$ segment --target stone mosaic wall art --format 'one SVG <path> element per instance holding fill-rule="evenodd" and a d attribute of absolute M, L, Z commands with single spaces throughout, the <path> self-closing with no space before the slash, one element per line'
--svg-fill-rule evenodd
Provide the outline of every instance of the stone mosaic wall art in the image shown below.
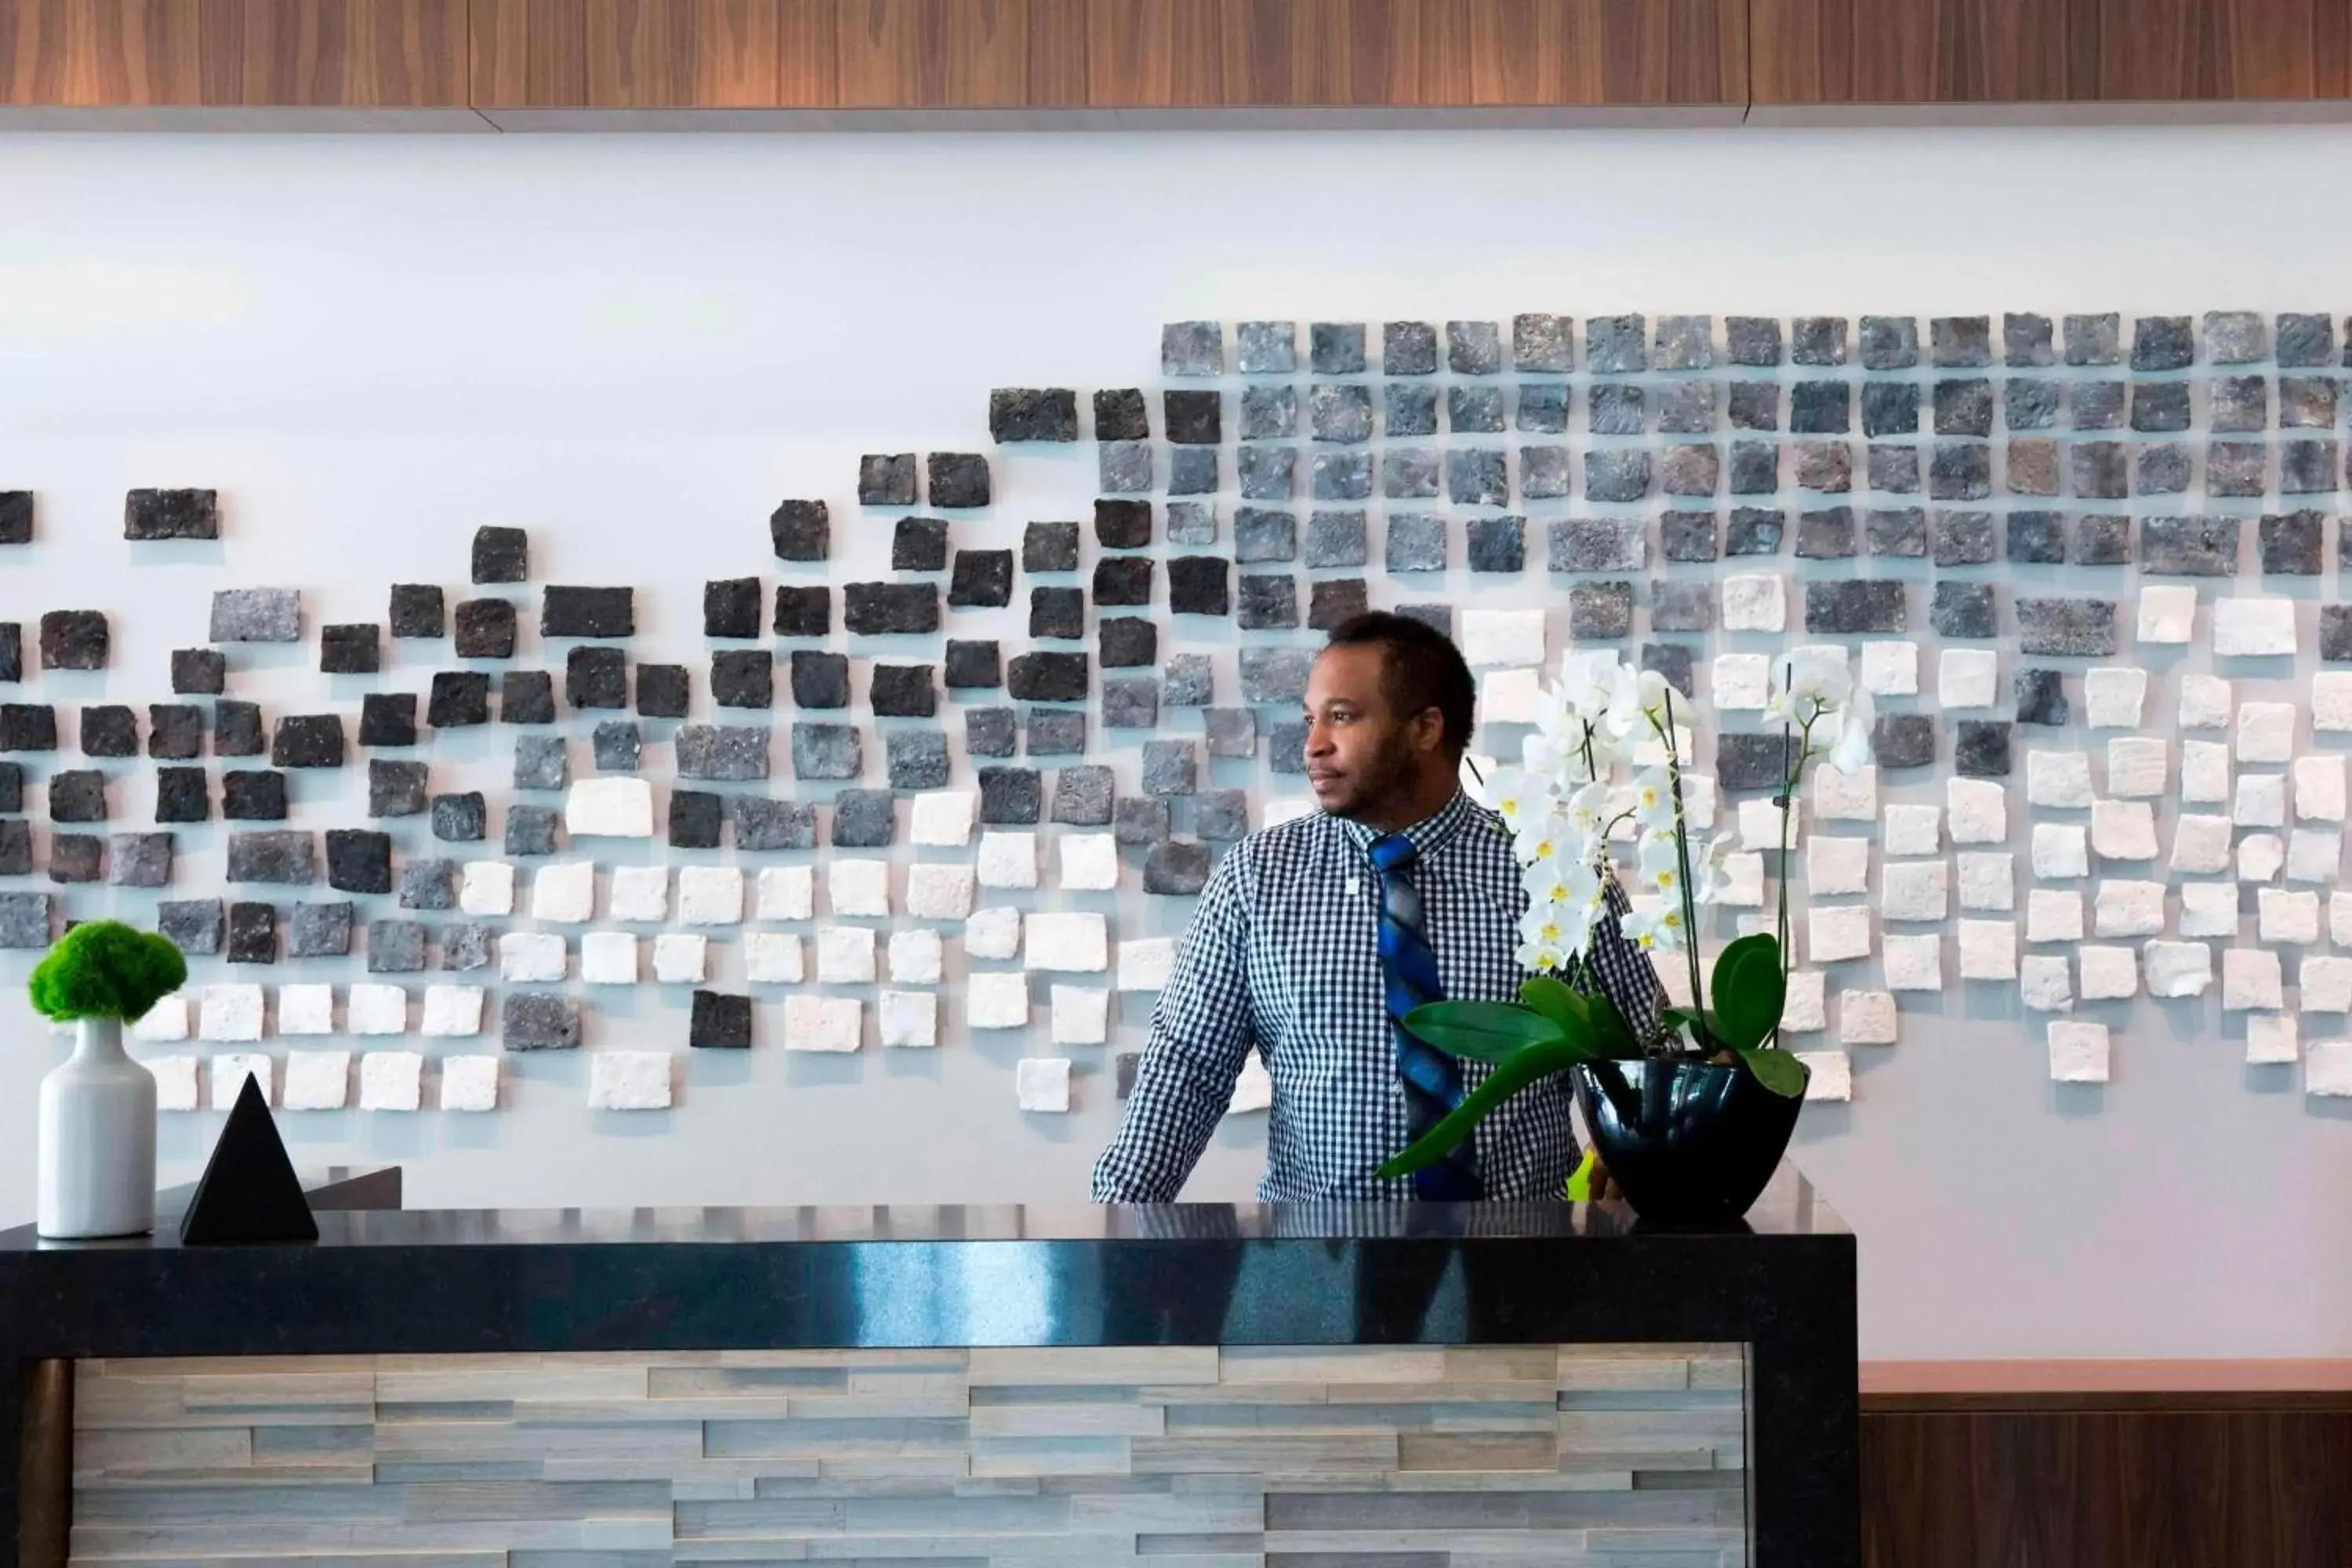
<path fill-rule="evenodd" d="M 1837 647 L 1879 705 L 1874 770 L 1818 786 L 1790 858 L 1801 903 L 1789 1026 L 1809 1047 L 1819 1096 L 1844 1098 L 1920 1009 L 2016 1021 L 2059 1083 L 2105 1082 L 2147 1010 L 2229 1040 L 2315 1095 L 2352 1094 L 2352 896 L 2339 890 L 2352 706 L 2352 603 L 2342 603 L 2346 339 L 2331 314 L 1513 318 L 1507 321 L 1171 323 L 1151 385 L 995 389 L 973 450 L 868 454 L 829 496 L 785 499 L 707 553 L 696 662 L 638 658 L 640 589 L 544 579 L 527 530 L 483 526 L 456 582 L 386 584 L 380 622 L 317 625 L 297 584 L 241 585 L 188 607 L 188 644 L 158 670 L 115 668 L 109 612 L 84 600 L 0 625 L 0 947 L 38 950 L 69 921 L 137 907 L 192 957 L 193 983 L 138 1026 L 170 1107 L 219 1104 L 249 1072 L 288 1110 L 482 1112 L 499 1106 L 503 1052 L 587 1050 L 592 1107 L 659 1110 L 688 1089 L 696 1051 L 923 1049 L 1017 1038 L 1005 1101 L 1039 1115 L 1125 1089 L 1134 1065 L 1108 1046 L 1168 979 L 1174 941 L 1120 929 L 1118 894 L 1188 900 L 1234 839 L 1306 809 L 1297 704 L 1319 634 L 1368 605 L 1400 609 L 1450 630 L 1482 677 L 1484 754 L 1514 754 L 1543 671 L 1570 645 L 1619 645 L 1705 709 L 1701 809 L 1740 839 L 1735 871 L 1764 922 L 1779 743 L 1760 718 L 1772 656 L 1796 645 Z M 125 551 L 237 539 L 233 492 L 136 489 L 124 498 Z M 1032 518 L 1001 503 L 1008 468 L 1090 443 L 1091 515 Z M 237 690 L 249 662 L 290 645 L 316 662 L 316 700 L 268 711 Z M 435 760 L 463 731 L 492 734 L 512 755 L 508 788 L 452 789 Z M 678 1040 L 604 1020 L 619 986 L 690 992 Z M 294 782 L 313 769 L 364 775 L 364 807 L 314 819 Z M 32 490 L 0 491 L 0 545 L 57 527 Z M 192 886 L 174 848 L 195 833 L 222 837 L 226 879 Z M 844 532 L 888 540 L 887 574 L 836 571 Z M 152 773 L 152 821 L 121 808 L 133 771 Z M 325 960 L 364 963 L 365 981 L 319 981 Z M 1254 1070 L 1234 1109 L 1266 1103 Z"/>

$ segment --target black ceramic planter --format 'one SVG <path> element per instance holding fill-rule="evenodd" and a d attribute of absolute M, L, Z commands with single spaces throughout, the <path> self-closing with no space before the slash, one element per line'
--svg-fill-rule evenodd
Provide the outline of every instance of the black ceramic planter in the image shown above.
<path fill-rule="evenodd" d="M 1634 1211 L 1645 1219 L 1669 1223 L 1718 1223 L 1738 1220 L 1754 1205 L 1778 1167 L 1802 1107 L 1802 1098 L 1783 1098 L 1763 1088 L 1744 1068 L 1681 1061 L 1630 1060 L 1581 1064 L 1572 1069 L 1574 1087 L 1601 1161 Z"/>

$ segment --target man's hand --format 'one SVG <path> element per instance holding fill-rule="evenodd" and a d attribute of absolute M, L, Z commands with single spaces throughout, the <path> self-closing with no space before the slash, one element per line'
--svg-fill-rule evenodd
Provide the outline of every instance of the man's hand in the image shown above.
<path fill-rule="evenodd" d="M 1588 1179 L 1590 1201 L 1605 1202 L 1621 1197 L 1622 1194 L 1605 1165 L 1600 1159 L 1596 1151 L 1588 1155 Z"/>

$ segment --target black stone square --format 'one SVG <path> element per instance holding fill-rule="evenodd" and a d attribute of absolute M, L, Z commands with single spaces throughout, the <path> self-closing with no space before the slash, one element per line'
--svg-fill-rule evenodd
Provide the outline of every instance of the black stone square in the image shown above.
<path fill-rule="evenodd" d="M 689 711 L 690 679 L 688 668 L 680 665 L 640 664 L 636 670 L 635 711 L 643 718 L 683 718 Z"/>
<path fill-rule="evenodd" d="M 476 584 L 520 583 L 528 580 L 528 550 L 526 531 L 515 528 L 487 526 L 478 529 L 473 541 L 471 555 L 471 581 Z"/>
<path fill-rule="evenodd" d="M 1307 624 L 1310 630 L 1329 632 L 1370 610 L 1368 589 L 1363 578 L 1318 580 L 1311 584 Z"/>
<path fill-rule="evenodd" d="M 1000 444 L 1013 442 L 1074 442 L 1079 437 L 1076 392 L 1070 389 L 1000 388 L 992 390 L 989 406 L 989 421 L 992 437 Z"/>
<path fill-rule="evenodd" d="M 802 708 L 824 710 L 845 709 L 850 703 L 850 679 L 847 658 L 842 654 L 802 649 L 791 654 L 790 675 L 793 703 Z"/>
<path fill-rule="evenodd" d="M 1152 543 L 1153 524 L 1151 502 L 1142 500 L 1098 499 L 1095 503 L 1095 530 L 1098 544 L 1107 549 L 1144 549 Z"/>
<path fill-rule="evenodd" d="M 2262 571 L 2266 574 L 2287 575 L 2317 575 L 2323 571 L 2326 512 L 2315 510 L 2263 516 L 2259 522 L 2258 544 Z"/>
<path fill-rule="evenodd" d="M 1048 572 L 1075 572 L 1078 566 L 1081 525 L 1073 521 L 1029 522 L 1024 531 L 1021 570 L 1032 574 Z"/>
<path fill-rule="evenodd" d="M 725 802 L 722 796 L 711 792 L 682 788 L 670 791 L 667 816 L 667 842 L 673 847 L 716 848 L 720 845 Z"/>
<path fill-rule="evenodd" d="M 1998 635 L 1997 589 L 1990 584 L 1940 582 L 1935 584 L 1929 620 L 1937 636 L 1965 638 L 1991 638 Z"/>
<path fill-rule="evenodd" d="M 1873 759 L 1879 767 L 1891 770 L 1933 766 L 1937 755 L 1935 718 L 1927 714 L 1885 712 L 1876 716 L 1872 733 Z"/>
<path fill-rule="evenodd" d="M 777 589 L 774 626 L 776 636 L 791 637 L 824 637 L 830 635 L 832 620 L 832 591 L 829 587 L 782 585 Z"/>
<path fill-rule="evenodd" d="M 487 831 L 487 807 L 485 796 L 478 791 L 435 795 L 430 804 L 430 823 L 433 837 L 446 842 L 476 842 L 485 838 Z"/>
<path fill-rule="evenodd" d="M 433 676 L 427 707 L 427 723 L 437 729 L 486 724 L 489 719 L 488 700 L 490 676 L 485 671 L 441 671 Z"/>
<path fill-rule="evenodd" d="M 1805 584 L 1805 628 L 1810 633 L 1850 636 L 1904 632 L 1907 626 L 1907 601 L 1903 582 L 1885 579 L 1850 579 L 1832 581 L 1810 581 Z"/>
<path fill-rule="evenodd" d="M 573 648 L 567 658 L 565 685 L 566 703 L 574 710 L 626 708 L 626 657 L 625 651 L 617 647 L 589 647 Z"/>
<path fill-rule="evenodd" d="M 1788 429 L 1797 434 L 1843 434 L 1851 429 L 1851 384 L 1842 381 L 1801 381 L 1792 386 Z"/>
<path fill-rule="evenodd" d="M 158 759 L 181 760 L 197 757 L 202 752 L 205 720 L 203 710 L 192 704 L 149 704 L 148 756 Z"/>
<path fill-rule="evenodd" d="M 1991 434 L 1993 405 L 1991 383 L 1982 378 L 1938 380 L 1933 389 L 1934 430 L 1937 435 L 1988 437 Z"/>
<path fill-rule="evenodd" d="M 916 503 L 919 474 L 916 454 L 872 454 L 861 455 L 858 485 L 859 505 L 870 507 L 908 506 Z"/>
<path fill-rule="evenodd" d="M 1863 394 L 1863 430 L 1869 438 L 1917 433 L 1920 421 L 1920 389 L 1916 382 L 1873 380 L 1864 384 Z"/>
<path fill-rule="evenodd" d="M 981 793 L 980 822 L 991 826 L 1020 826 L 1038 824 L 1042 812 L 1043 795 L 1040 772 L 1030 768 L 992 766 L 978 770 Z"/>
<path fill-rule="evenodd" d="M 508 670 L 499 678 L 499 716 L 501 722 L 513 726 L 553 723 L 557 718 L 552 673 L 545 670 Z"/>
<path fill-rule="evenodd" d="M 341 716 L 335 714 L 283 716 L 278 721 L 272 737 L 271 758 L 273 767 L 326 768 L 341 767 L 344 762 L 345 738 Z"/>
<path fill-rule="evenodd" d="M 2007 555 L 2012 563 L 2034 564 L 2063 564 L 2066 559 L 2066 532 L 2064 517 L 2056 511 L 2013 511 L 2007 519 Z"/>
<path fill-rule="evenodd" d="M 505 599 L 474 599 L 460 602 L 456 608 L 454 649 L 457 658 L 503 659 L 513 658 L 517 642 L 518 617 L 515 604 Z"/>
<path fill-rule="evenodd" d="M 1093 576 L 1093 595 L 1096 605 L 1100 607 L 1147 605 L 1150 604 L 1153 563 L 1149 556 L 1105 558 L 1097 561 Z"/>
<path fill-rule="evenodd" d="M 275 770 L 230 770 L 223 773 L 223 817 L 228 820 L 278 821 L 288 816 L 288 801 L 285 774 Z"/>
<path fill-rule="evenodd" d="M 947 642 L 944 663 L 944 682 L 949 689 L 998 689 L 1003 683 L 1001 649 L 996 640 L 950 640 Z"/>
<path fill-rule="evenodd" d="M 873 712 L 878 717 L 925 718 L 935 716 L 938 700 L 934 667 L 928 665 L 877 664 L 872 667 L 868 699 Z"/>
<path fill-rule="evenodd" d="M 1728 384 L 1727 394 L 1727 416 L 1729 425 L 1736 429 L 1776 431 L 1780 428 L 1780 385 L 1776 381 L 1734 380 Z"/>
<path fill-rule="evenodd" d="M 1090 687 L 1090 660 L 1084 652 L 1033 652 L 1016 656 L 1009 664 L 1007 689 L 1013 699 L 1024 701 L 1072 702 L 1086 700 Z"/>
<path fill-rule="evenodd" d="M 109 626 L 104 613 L 91 609 L 46 612 L 39 622 L 38 644 L 44 670 L 93 670 L 105 668 L 110 648 Z"/>
<path fill-rule="evenodd" d="M 221 757 L 259 755 L 265 752 L 267 744 L 260 710 L 257 704 L 241 700 L 223 699 L 215 702 L 213 725 L 215 754 Z"/>
<path fill-rule="evenodd" d="M 1158 661 L 1158 629 L 1156 624 L 1144 617 L 1106 616 L 1097 625 L 1098 659 L 1104 668 L 1131 668 L 1154 666 Z"/>
<path fill-rule="evenodd" d="M 237 900 L 228 905 L 226 929 L 226 961 L 232 963 L 273 963 L 278 961 L 277 910 L 272 904 Z"/>
<path fill-rule="evenodd" d="M 1938 500 L 1984 500 L 1990 493 L 1990 447 L 1985 443 L 1971 441 L 1939 441 L 1935 445 L 1930 464 L 1930 495 Z"/>
<path fill-rule="evenodd" d="M 894 527 L 890 565 L 894 571 L 915 572 L 938 572 L 947 569 L 949 552 L 949 526 L 946 520 L 928 517 L 908 517 L 899 519 Z"/>
<path fill-rule="evenodd" d="M 929 501 L 932 506 L 944 510 L 968 510 L 989 506 L 992 497 L 989 460 L 982 454 L 934 452 L 927 455 Z"/>
<path fill-rule="evenodd" d="M 543 594 L 539 631 L 543 637 L 619 638 L 635 635 L 634 588 L 621 586 L 549 585 Z"/>
<path fill-rule="evenodd" d="M 394 638 L 437 638 L 446 635 L 446 600 L 443 588 L 438 584 L 395 584 L 390 590 L 387 622 L 390 634 Z"/>
<path fill-rule="evenodd" d="M 2011 773 L 2012 726 L 2010 721 L 1962 720 L 1958 723 L 1954 751 L 1954 770 L 1959 776 L 1976 778 L 2006 778 Z"/>
<path fill-rule="evenodd" d="M 51 820 L 61 823 L 84 823 L 107 821 L 108 816 L 105 790 L 107 775 L 99 770 L 65 770 L 52 775 L 48 782 L 48 808 Z"/>
<path fill-rule="evenodd" d="M 54 708 L 47 704 L 0 703 L 0 752 L 52 752 L 58 749 L 58 731 Z"/>
<path fill-rule="evenodd" d="M 200 823 L 210 819 L 210 799 L 208 775 L 203 767 L 173 766 L 157 769 L 157 798 L 155 819 L 158 823 Z"/>
<path fill-rule="evenodd" d="M 0 544 L 26 544 L 32 541 L 34 520 L 34 497 L 30 491 L 0 491 Z"/>
<path fill-rule="evenodd" d="M 1237 626 L 1243 630 L 1277 630 L 1297 629 L 1300 624 L 1296 579 L 1290 575 L 1244 574 L 1240 577 L 1236 614 Z"/>
<path fill-rule="evenodd" d="M 62 832 L 53 835 L 50 842 L 49 876 L 52 881 L 59 884 L 94 882 L 102 879 L 106 840 L 101 836 Z"/>
<path fill-rule="evenodd" d="M 1222 440 L 1222 395 L 1213 390 L 1170 390 L 1163 392 L 1163 415 L 1167 440 L 1174 445 L 1215 446 Z"/>
<path fill-rule="evenodd" d="M 746 709 L 768 709 L 773 704 L 773 655 L 769 649 L 719 649 L 711 655 L 709 684 L 713 702 L 719 707 Z"/>
<path fill-rule="evenodd" d="M 698 989 L 693 993 L 690 1007 L 688 1045 L 694 1048 L 749 1049 L 751 1044 L 752 1007 L 750 995 L 725 994 Z"/>
<path fill-rule="evenodd" d="M 933 583 L 892 584 L 849 584 L 845 590 L 845 626 L 854 636 L 924 635 L 938 631 L 940 618 L 940 591 Z"/>
<path fill-rule="evenodd" d="M 1135 388 L 1097 390 L 1092 395 L 1097 441 L 1146 441 L 1150 436 L 1148 405 L 1142 390 Z"/>
<path fill-rule="evenodd" d="M 173 693 L 187 695 L 220 695 L 226 689 L 226 656 L 221 650 L 210 648 L 175 649 L 171 657 L 171 683 Z"/>
<path fill-rule="evenodd" d="M 380 627 L 373 623 L 329 625 L 321 627 L 321 672 L 331 674 L 374 674 L 381 669 Z"/>
<path fill-rule="evenodd" d="M 1072 639 L 1084 637 L 1085 591 L 1077 587 L 1033 587 L 1029 629 L 1031 637 Z"/>
<path fill-rule="evenodd" d="M 325 834 L 329 886 L 338 890 L 363 893 L 390 893 L 393 889 L 390 835 L 373 830 L 331 828 Z"/>
<path fill-rule="evenodd" d="M 761 635 L 762 583 L 756 577 L 706 581 L 703 600 L 704 636 L 714 638 L 755 638 Z"/>
<path fill-rule="evenodd" d="M 1181 556 L 1169 561 L 1170 612 L 1181 615 L 1227 616 L 1231 613 L 1230 563 L 1223 558 L 1208 556 Z"/>
<path fill-rule="evenodd" d="M 2070 721 L 2071 710 L 2061 670 L 2043 668 L 2021 668 L 2012 679 L 2017 722 L 2047 727 L 2065 726 Z"/>
<path fill-rule="evenodd" d="M 1775 509 L 1741 507 L 1731 510 L 1725 531 L 1723 553 L 1727 558 L 1778 554 L 1781 550 L 1786 526 L 1786 513 Z"/>
<path fill-rule="evenodd" d="M 788 499 L 781 501 L 771 515 L 770 528 L 772 553 L 777 560 L 798 563 L 824 562 L 830 557 L 830 523 L 828 504 L 822 500 Z"/>
<path fill-rule="evenodd" d="M 130 757 L 138 755 L 138 728 L 135 711 L 127 705 L 111 704 L 86 706 L 81 710 L 79 728 L 80 748 L 86 756 L 112 758 Z"/>
<path fill-rule="evenodd" d="M 1668 562 L 1706 563 L 1717 561 L 1721 555 L 1718 518 L 1712 512 L 1669 510 L 1660 518 L 1660 552 Z"/>

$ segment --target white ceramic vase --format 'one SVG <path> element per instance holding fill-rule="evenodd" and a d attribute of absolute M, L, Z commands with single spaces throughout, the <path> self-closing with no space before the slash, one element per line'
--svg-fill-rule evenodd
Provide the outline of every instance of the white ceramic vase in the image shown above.
<path fill-rule="evenodd" d="M 71 1058 L 43 1079 L 39 1098 L 37 1230 L 43 1237 L 70 1239 L 142 1235 L 154 1229 L 157 1089 L 152 1072 L 128 1057 L 122 1046 L 122 1025 L 116 1019 L 87 1018 L 79 1021 L 77 1048 Z"/>

